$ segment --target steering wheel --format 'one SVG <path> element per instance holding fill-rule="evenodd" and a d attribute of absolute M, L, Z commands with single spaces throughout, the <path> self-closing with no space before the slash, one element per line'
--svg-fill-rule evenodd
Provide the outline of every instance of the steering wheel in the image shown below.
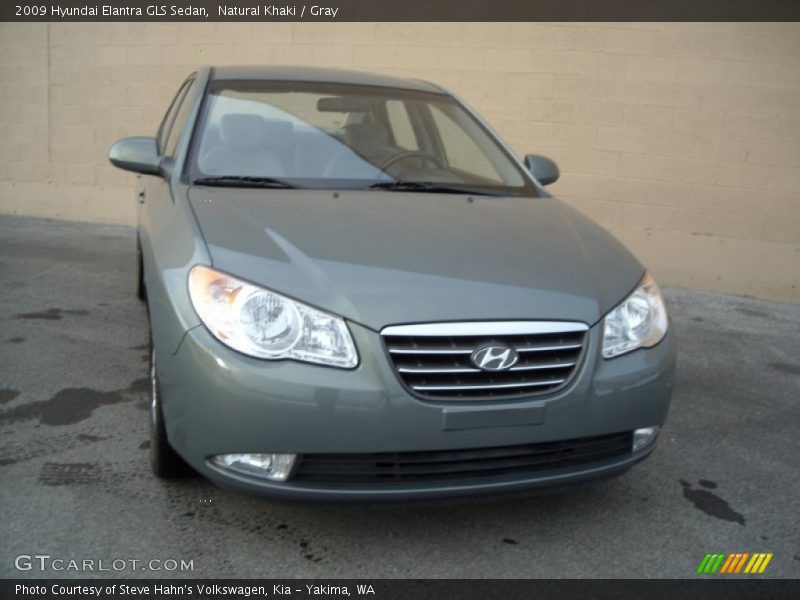
<path fill-rule="evenodd" d="M 444 166 L 440 160 L 435 156 L 425 152 L 411 150 L 413 151 L 407 151 L 401 152 L 390 157 L 380 164 L 378 168 L 382 171 L 384 171 L 390 166 L 401 160 L 414 157 L 422 159 L 432 163 L 438 168 L 444 170 Z"/>

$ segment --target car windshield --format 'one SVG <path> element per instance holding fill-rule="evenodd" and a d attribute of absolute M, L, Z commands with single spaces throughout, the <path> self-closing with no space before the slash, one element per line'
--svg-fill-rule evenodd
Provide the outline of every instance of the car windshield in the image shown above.
<path fill-rule="evenodd" d="M 463 106 L 448 95 L 384 87 L 323 83 L 248 81 L 218 81 L 212 84 L 197 128 L 190 167 L 191 178 L 197 183 L 250 186 L 265 185 L 293 188 L 370 188 L 378 190 L 453 192 L 524 195 L 535 196 L 536 192 L 509 154 Z"/>

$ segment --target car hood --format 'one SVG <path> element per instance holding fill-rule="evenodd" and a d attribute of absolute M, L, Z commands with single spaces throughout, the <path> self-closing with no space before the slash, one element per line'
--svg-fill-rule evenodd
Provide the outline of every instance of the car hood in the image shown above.
<path fill-rule="evenodd" d="M 213 267 L 378 330 L 389 324 L 464 320 L 539 319 L 574 320 L 594 324 L 634 287 L 643 274 L 643 266 L 610 234 L 573 209 L 553 198 L 497 197 L 379 191 L 324 191 L 191 187 L 187 193 L 211 256 Z"/>

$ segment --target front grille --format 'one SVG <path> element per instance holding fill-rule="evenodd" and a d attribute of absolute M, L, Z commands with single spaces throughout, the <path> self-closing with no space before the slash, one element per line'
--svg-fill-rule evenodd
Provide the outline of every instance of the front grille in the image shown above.
<path fill-rule="evenodd" d="M 552 392 L 566 385 L 576 372 L 583 354 L 588 328 L 585 324 L 570 322 L 531 322 L 460 323 L 399 326 L 387 327 L 381 333 L 398 377 L 409 390 L 422 397 L 437 400 L 479 400 L 539 395 Z M 492 344 L 500 344 L 515 349 L 519 361 L 507 370 L 495 371 L 481 370 L 472 359 L 473 352 Z"/>
<path fill-rule="evenodd" d="M 482 479 L 495 477 L 520 476 L 553 470 L 593 464 L 626 456 L 631 453 L 632 433 L 626 432 L 614 434 L 561 441 L 479 449 L 365 454 L 309 454 L 300 456 L 292 482 L 372 485 Z"/>

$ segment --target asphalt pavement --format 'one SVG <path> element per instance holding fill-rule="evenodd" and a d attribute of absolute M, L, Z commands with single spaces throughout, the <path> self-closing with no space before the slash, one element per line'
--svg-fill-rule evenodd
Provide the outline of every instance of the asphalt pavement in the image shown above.
<path fill-rule="evenodd" d="M 800 306 L 677 289 L 665 290 L 679 346 L 678 379 L 670 415 L 654 455 L 621 477 L 558 493 L 516 500 L 452 506 L 360 508 L 277 503 L 224 490 L 199 477 L 165 483 L 150 475 L 147 445 L 147 326 L 144 306 L 135 297 L 134 233 L 130 228 L 0 216 L 0 577 L 166 576 L 213 577 L 471 577 L 488 578 L 569 577 L 691 577 L 706 552 L 774 552 L 765 574 L 750 577 L 800 578 Z M 93 560 L 95 571 L 52 570 L 53 560 Z M 194 570 L 168 571 L 172 561 L 191 561 Z M 140 565 L 154 559 L 161 571 L 142 570 Z M 123 570 L 112 569 L 113 560 L 126 560 Z M 100 559 L 112 571 L 99 572 Z M 34 555 L 49 555 L 50 559 L 24 559 Z"/>

